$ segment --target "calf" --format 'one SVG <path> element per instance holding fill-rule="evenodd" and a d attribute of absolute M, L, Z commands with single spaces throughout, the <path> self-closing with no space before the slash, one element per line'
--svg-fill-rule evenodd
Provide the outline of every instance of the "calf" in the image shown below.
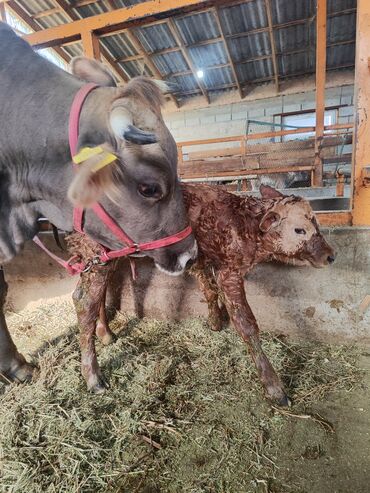
<path fill-rule="evenodd" d="M 220 188 L 203 185 L 183 185 L 183 191 L 188 213 L 199 247 L 198 259 L 190 271 L 197 279 L 208 303 L 210 328 L 220 330 L 224 319 L 230 317 L 234 326 L 247 344 L 268 398 L 280 405 L 289 405 L 289 400 L 277 375 L 261 347 L 257 322 L 247 301 L 244 286 L 244 277 L 256 264 L 274 260 L 300 266 L 311 265 L 315 267 L 322 267 L 334 261 L 334 252 L 322 236 L 313 212 L 308 202 L 302 198 L 294 196 L 285 196 L 268 186 L 261 186 L 261 198 L 248 197 L 244 198 L 227 192 Z M 93 338 L 94 330 L 103 343 L 109 343 L 113 338 L 107 324 L 103 302 L 110 273 L 118 266 L 113 263 L 106 267 L 98 266 L 82 276 L 74 297 L 79 321 L 81 325 L 82 370 L 89 388 L 97 392 L 103 391 L 105 384 L 97 363 Z M 90 257 L 96 254 L 96 245 L 74 234 L 69 240 L 73 253 Z"/>

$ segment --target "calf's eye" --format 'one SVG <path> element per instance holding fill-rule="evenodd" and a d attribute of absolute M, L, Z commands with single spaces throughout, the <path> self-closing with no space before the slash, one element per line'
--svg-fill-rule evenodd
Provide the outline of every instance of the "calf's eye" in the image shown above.
<path fill-rule="evenodd" d="M 306 233 L 306 231 L 305 230 L 300 228 L 296 228 L 295 231 L 296 234 L 305 235 Z"/>
<path fill-rule="evenodd" d="M 162 199 L 163 195 L 161 188 L 158 184 L 152 183 L 148 183 L 150 184 L 139 184 L 138 186 L 138 190 L 139 194 L 146 198 Z"/>

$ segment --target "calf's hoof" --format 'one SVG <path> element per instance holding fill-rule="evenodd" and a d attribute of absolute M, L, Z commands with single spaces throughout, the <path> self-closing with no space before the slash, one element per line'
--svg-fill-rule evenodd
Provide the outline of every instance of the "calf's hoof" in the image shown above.
<path fill-rule="evenodd" d="M 102 344 L 106 346 L 111 344 L 115 342 L 116 341 L 116 337 L 111 331 L 111 330 L 103 326 L 98 323 L 97 327 L 96 328 L 96 335 Z"/>
<path fill-rule="evenodd" d="M 274 388 L 266 388 L 268 400 L 269 399 L 274 404 L 278 406 L 279 407 L 291 407 L 292 403 L 291 399 L 286 394 L 283 389 L 274 387 Z"/>
<path fill-rule="evenodd" d="M 279 407 L 290 407 L 292 406 L 292 402 L 290 398 L 286 395 L 284 395 L 284 396 L 277 400 L 275 400 L 276 405 Z"/>
<path fill-rule="evenodd" d="M 111 344 L 115 342 L 116 340 L 116 336 L 111 332 L 107 332 L 102 335 L 100 335 L 97 333 L 98 338 L 103 345 L 106 346 Z"/>
<path fill-rule="evenodd" d="M 102 374 L 98 374 L 100 375 L 92 375 L 87 381 L 88 390 L 93 393 L 97 395 L 105 393 L 106 390 L 110 388 L 108 381 L 104 378 Z"/>
<path fill-rule="evenodd" d="M 8 382 L 23 383 L 31 381 L 36 367 L 27 362 L 24 357 L 20 355 L 20 358 L 12 362 L 7 369 L 0 369 L 0 373 L 4 381 Z"/>

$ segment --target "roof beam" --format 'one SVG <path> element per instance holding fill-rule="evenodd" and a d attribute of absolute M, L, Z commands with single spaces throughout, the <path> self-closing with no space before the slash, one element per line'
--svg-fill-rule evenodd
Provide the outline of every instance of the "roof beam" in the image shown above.
<path fill-rule="evenodd" d="M 235 65 L 233 60 L 231 54 L 228 44 L 221 22 L 219 14 L 219 10 L 216 6 L 214 9 L 216 23 L 218 27 L 227 55 L 230 65 L 231 70 L 233 74 L 234 79 L 238 89 L 239 94 L 241 99 L 244 97 L 243 90 L 240 83 L 237 73 Z"/>
<path fill-rule="evenodd" d="M 193 74 L 198 86 L 200 89 L 208 104 L 210 103 L 209 95 L 201 80 L 197 77 L 196 72 L 196 68 L 193 63 L 188 53 L 185 45 L 182 40 L 177 28 L 172 18 L 168 18 L 167 24 L 170 30 L 173 37 L 180 48 L 183 56 Z"/>
<path fill-rule="evenodd" d="M 149 1 L 137 4 L 98 15 L 74 21 L 68 24 L 58 26 L 47 29 L 40 32 L 33 33 L 25 36 L 26 40 L 37 48 L 42 48 L 59 45 L 69 41 L 80 39 L 82 31 L 97 31 L 97 35 L 103 32 L 113 32 L 134 24 L 137 25 L 151 22 L 149 21 L 165 15 L 168 16 L 182 8 L 188 7 L 197 8 L 206 3 L 210 0 L 149 0 Z"/>
<path fill-rule="evenodd" d="M 144 59 L 145 63 L 149 68 L 155 77 L 161 80 L 165 80 L 161 73 L 157 67 L 146 52 L 143 46 L 140 41 L 137 37 L 132 31 L 128 29 L 125 33 L 133 46 L 139 55 Z M 180 106 L 176 98 L 173 94 L 169 94 L 170 99 L 173 101 L 177 108 Z"/>
<path fill-rule="evenodd" d="M 7 8 L 10 8 L 11 11 L 27 25 L 33 30 L 36 32 L 34 33 L 40 32 L 41 28 L 28 14 L 28 13 L 13 0 L 7 2 Z M 69 63 L 70 58 L 60 47 L 55 47 L 54 50 L 60 58 L 62 58 L 65 62 Z"/>
<path fill-rule="evenodd" d="M 131 43 L 139 55 L 144 59 L 146 64 L 154 75 L 157 78 L 161 80 L 165 80 L 159 70 L 146 52 L 142 44 L 132 30 L 126 29 L 125 33 Z M 117 6 L 115 0 L 108 0 L 109 6 L 111 10 L 115 10 Z M 178 109 L 179 105 L 178 101 L 173 94 L 169 94 L 170 99 L 174 102 L 175 105 Z"/>
<path fill-rule="evenodd" d="M 81 38 L 84 50 L 85 56 L 92 57 L 90 58 L 100 59 L 100 55 L 105 59 L 119 79 L 120 79 L 126 82 L 130 79 L 129 78 L 104 47 L 100 44 L 97 36 L 91 30 L 81 31 Z M 79 20 L 79 16 L 72 10 L 65 0 L 54 0 L 62 12 L 67 15 L 72 22 L 75 22 Z"/>
<path fill-rule="evenodd" d="M 272 13 L 270 0 L 264 0 L 268 24 L 268 30 L 270 42 L 271 49 L 272 61 L 274 73 L 275 84 L 277 95 L 279 92 L 279 84 L 278 67 L 276 51 L 276 47 L 273 28 Z"/>

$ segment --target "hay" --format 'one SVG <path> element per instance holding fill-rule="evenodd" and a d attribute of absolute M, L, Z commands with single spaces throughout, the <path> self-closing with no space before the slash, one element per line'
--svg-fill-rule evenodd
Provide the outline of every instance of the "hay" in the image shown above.
<path fill-rule="evenodd" d="M 79 352 L 71 305 L 63 301 L 10 318 L 12 326 L 44 327 L 56 325 L 64 334 L 42 349 L 37 357 L 40 370 L 36 381 L 29 385 L 1 386 L 0 437 L 0 490 L 8 493 L 139 492 L 200 492 L 248 492 L 291 491 L 280 476 L 277 461 L 280 446 L 272 437 L 279 436 L 287 421 L 307 416 L 311 427 L 321 428 L 320 420 L 309 412 L 310 404 L 325 397 L 332 389 L 351 390 L 360 381 L 360 372 L 356 365 L 356 350 L 346 347 L 289 341 L 269 335 L 263 337 L 263 346 L 275 367 L 283 377 L 295 402 L 294 407 L 286 413 L 275 410 L 266 402 L 244 345 L 232 330 L 213 334 L 202 320 L 193 320 L 177 323 L 129 319 L 119 314 L 111 325 L 119 337 L 116 343 L 106 348 L 98 346 L 99 359 L 105 374 L 109 377 L 112 389 L 103 396 L 93 396 L 87 392 L 79 372 Z"/>

